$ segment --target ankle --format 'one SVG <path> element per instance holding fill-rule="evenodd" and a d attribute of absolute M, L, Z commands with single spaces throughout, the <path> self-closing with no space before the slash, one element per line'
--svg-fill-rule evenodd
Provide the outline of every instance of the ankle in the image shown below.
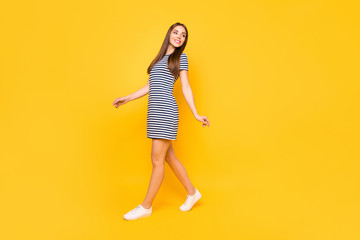
<path fill-rule="evenodd" d="M 146 209 L 150 209 L 152 205 L 142 203 L 141 206 Z"/>
<path fill-rule="evenodd" d="M 188 192 L 189 197 L 190 196 L 192 196 L 196 193 L 196 189 L 194 186 L 191 192 Z"/>

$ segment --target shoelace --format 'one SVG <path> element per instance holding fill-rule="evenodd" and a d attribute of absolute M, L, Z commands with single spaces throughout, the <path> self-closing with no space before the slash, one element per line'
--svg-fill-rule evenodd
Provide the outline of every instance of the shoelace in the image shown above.
<path fill-rule="evenodd" d="M 140 206 L 136 206 L 138 207 L 134 207 L 136 208 L 132 210 L 133 213 L 137 211 L 136 210 L 140 208 Z"/>
<path fill-rule="evenodd" d="M 191 196 L 187 195 L 186 198 L 187 199 L 190 197 L 194 197 L 195 195 L 195 194 Z"/>
<path fill-rule="evenodd" d="M 194 197 L 194 195 L 192 196 L 187 195 L 186 197 L 185 204 L 188 204 L 190 201 L 190 197 Z"/>
<path fill-rule="evenodd" d="M 139 204 L 135 209 L 137 209 L 141 208 L 142 209 Z M 148 210 L 150 209 L 145 209 Z"/>

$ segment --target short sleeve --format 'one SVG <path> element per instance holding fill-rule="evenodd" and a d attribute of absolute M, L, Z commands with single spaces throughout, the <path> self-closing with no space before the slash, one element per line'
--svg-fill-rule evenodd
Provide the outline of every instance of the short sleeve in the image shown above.
<path fill-rule="evenodd" d="M 183 52 L 180 57 L 180 70 L 188 70 L 188 59 L 186 53 Z"/>

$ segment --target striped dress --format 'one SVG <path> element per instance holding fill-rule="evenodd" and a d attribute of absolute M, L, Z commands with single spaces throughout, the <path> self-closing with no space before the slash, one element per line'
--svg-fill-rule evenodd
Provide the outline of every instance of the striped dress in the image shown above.
<path fill-rule="evenodd" d="M 175 79 L 167 67 L 167 62 L 170 54 L 166 54 L 161 60 L 156 63 L 150 72 L 149 81 L 148 109 L 147 112 L 147 137 L 153 139 L 165 139 L 176 140 L 178 127 L 179 117 L 178 106 L 175 98 L 173 95 L 173 88 L 174 84 L 178 78 Z M 180 70 L 188 70 L 188 62 L 187 55 L 183 52 L 180 57 Z"/>

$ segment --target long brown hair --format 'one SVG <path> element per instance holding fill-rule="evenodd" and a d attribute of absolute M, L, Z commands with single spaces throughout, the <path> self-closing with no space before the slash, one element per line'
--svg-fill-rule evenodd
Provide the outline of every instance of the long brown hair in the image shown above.
<path fill-rule="evenodd" d="M 169 44 L 170 36 L 171 33 L 173 29 L 174 28 L 179 25 L 183 26 L 185 28 L 186 34 L 184 43 L 179 47 L 176 47 L 173 53 L 171 53 L 168 59 L 168 68 L 170 72 L 171 72 L 175 79 L 179 76 L 180 66 L 180 57 L 182 53 L 186 46 L 188 38 L 188 31 L 185 25 L 179 22 L 174 23 L 176 24 L 171 25 L 167 32 L 167 33 L 161 47 L 160 51 L 151 63 L 147 70 L 147 74 L 150 74 L 151 69 L 153 68 L 156 63 L 162 59 L 165 55 Z"/>

